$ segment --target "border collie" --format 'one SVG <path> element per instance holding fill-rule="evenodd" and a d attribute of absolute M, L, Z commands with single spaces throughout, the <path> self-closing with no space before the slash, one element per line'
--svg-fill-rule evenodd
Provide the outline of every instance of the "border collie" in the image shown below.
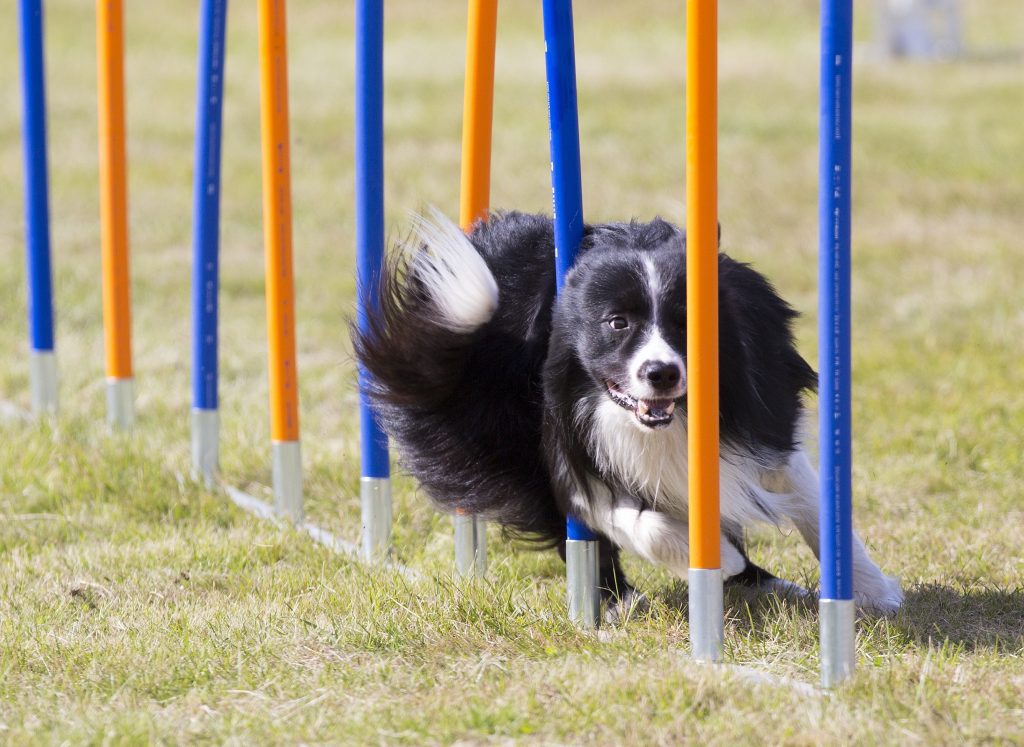
<path fill-rule="evenodd" d="M 566 513 L 577 515 L 599 535 L 601 588 L 612 604 L 630 604 L 638 599 L 619 566 L 619 548 L 666 567 L 683 580 L 688 573 L 687 478 L 685 233 L 663 220 L 586 226 L 576 262 L 556 300 L 553 222 L 549 217 L 510 212 L 476 223 L 468 235 L 437 212 L 418 222 L 418 238 L 399 247 L 388 257 L 366 333 L 352 330 L 358 362 L 369 374 L 368 394 L 404 465 L 440 510 L 477 514 L 501 524 L 512 535 L 564 550 Z M 818 553 L 818 478 L 801 444 L 802 396 L 816 387 L 816 374 L 795 348 L 790 324 L 797 315 L 764 277 L 748 266 L 719 253 L 722 572 L 735 583 L 784 592 L 807 593 L 754 565 L 743 551 L 743 529 L 756 523 L 793 524 L 814 552 Z M 854 538 L 854 590 L 859 605 L 886 612 L 899 608 L 903 597 L 897 580 L 884 575 Z"/>

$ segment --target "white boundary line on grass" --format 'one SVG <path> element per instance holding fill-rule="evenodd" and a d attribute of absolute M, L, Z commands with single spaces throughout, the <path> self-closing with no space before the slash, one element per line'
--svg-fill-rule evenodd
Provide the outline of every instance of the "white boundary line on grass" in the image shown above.
<path fill-rule="evenodd" d="M 11 421 L 16 421 L 27 422 L 32 420 L 32 414 L 13 403 L 6 401 L 0 401 L 0 420 Z"/>
<path fill-rule="evenodd" d="M 228 496 L 235 505 L 261 519 L 267 520 L 279 527 L 283 527 L 287 524 L 276 515 L 271 505 L 230 485 L 220 483 L 216 483 Z M 304 521 L 295 527 L 309 536 L 312 540 L 336 553 L 349 556 L 355 561 L 363 563 L 359 547 L 309 522 Z M 7 400 L 0 400 L 0 421 L 28 423 L 33 420 L 32 413 Z M 423 574 L 402 564 L 386 559 L 380 566 L 397 572 L 408 580 L 422 580 Z"/>
<path fill-rule="evenodd" d="M 831 695 L 828 691 L 809 683 L 782 676 L 769 673 L 747 665 L 740 664 L 718 663 L 713 665 L 722 669 L 726 672 L 736 675 L 740 679 L 755 684 L 761 684 L 776 687 L 783 687 L 802 695 L 824 697 Z"/>
<path fill-rule="evenodd" d="M 698 668 L 716 672 L 716 676 L 729 677 L 755 685 L 786 689 L 803 696 L 826 697 L 830 696 L 831 692 L 811 683 L 780 675 L 776 675 L 747 664 L 738 664 L 725 661 L 711 661 L 695 659 L 689 649 L 672 647 L 668 650 L 674 656 L 678 656 L 695 664 Z M 613 638 L 604 630 L 599 630 L 596 637 L 603 642 L 610 642 Z"/>
<path fill-rule="evenodd" d="M 304 532 L 315 542 L 339 554 L 346 555 L 358 562 L 363 563 L 358 545 L 344 540 L 325 530 L 305 520 L 294 527 Z M 223 484 L 221 486 L 233 503 L 244 510 L 262 519 L 268 520 L 280 528 L 289 525 L 276 515 L 272 506 L 266 502 L 229 485 Z M 388 560 L 381 563 L 380 566 L 397 572 L 409 580 L 419 580 L 424 577 L 420 572 L 394 561 Z"/>

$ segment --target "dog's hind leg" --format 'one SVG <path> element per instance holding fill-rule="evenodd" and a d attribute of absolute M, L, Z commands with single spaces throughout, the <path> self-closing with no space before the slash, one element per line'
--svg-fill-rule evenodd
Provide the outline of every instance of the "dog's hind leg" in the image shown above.
<path fill-rule="evenodd" d="M 800 599 L 809 597 L 810 593 L 799 585 L 778 577 L 753 562 L 746 553 L 741 543 L 737 542 L 732 538 L 723 536 L 723 542 L 731 542 L 746 563 L 743 570 L 727 579 L 727 586 L 741 587 L 760 592 L 766 592 L 790 599 Z"/>
<path fill-rule="evenodd" d="M 605 537 L 599 537 L 598 541 L 599 557 L 599 586 L 603 598 L 610 599 L 619 599 L 631 592 L 634 588 L 627 578 L 621 565 L 620 550 L 609 540 Z"/>
<path fill-rule="evenodd" d="M 649 600 L 630 583 L 621 567 L 620 549 L 605 537 L 599 537 L 599 586 L 602 597 L 607 603 L 604 618 L 607 623 L 612 624 L 623 623 L 633 615 L 642 614 L 649 609 Z"/>
<path fill-rule="evenodd" d="M 792 453 L 781 473 L 776 472 L 770 479 L 774 482 L 780 481 L 784 484 L 774 484 L 771 488 L 781 488 L 788 500 L 780 500 L 776 505 L 792 521 L 817 558 L 820 552 L 819 505 L 820 490 L 817 473 L 803 449 Z M 901 605 L 904 597 L 897 579 L 885 575 L 870 558 L 860 537 L 854 531 L 853 538 L 853 582 L 854 598 L 859 606 L 885 613 L 895 612 Z"/>

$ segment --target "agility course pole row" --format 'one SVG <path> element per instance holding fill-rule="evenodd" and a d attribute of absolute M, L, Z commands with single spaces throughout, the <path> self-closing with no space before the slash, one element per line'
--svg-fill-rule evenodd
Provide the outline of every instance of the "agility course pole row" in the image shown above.
<path fill-rule="evenodd" d="M 323 529 L 309 522 L 303 521 L 298 523 L 282 521 L 274 507 L 255 497 L 233 487 L 225 485 L 224 490 L 228 497 L 236 506 L 260 519 L 268 521 L 281 528 L 292 527 L 306 534 L 313 541 L 340 555 L 344 555 L 356 561 L 362 561 L 362 550 L 357 544 L 346 541 Z M 394 571 L 411 581 L 422 580 L 424 576 L 418 571 L 387 558 L 383 558 L 377 565 Z"/>
<path fill-rule="evenodd" d="M 549 111 L 555 245 L 556 286 L 560 290 L 575 258 L 584 231 L 572 5 L 571 0 L 543 0 L 543 12 Z M 570 619 L 584 628 L 597 628 L 600 616 L 600 596 L 598 590 L 598 543 L 594 534 L 584 523 L 570 515 L 567 519 L 566 562 L 568 607 Z"/>
<path fill-rule="evenodd" d="M 688 0 L 686 24 L 686 101 L 687 365 L 687 390 L 690 566 L 688 580 L 691 653 L 698 660 L 719 661 L 722 654 L 724 616 L 723 585 L 720 557 L 719 468 L 718 280 L 717 155 L 717 0 Z"/>
<path fill-rule="evenodd" d="M 377 0 L 357 0 L 355 36 L 355 187 L 357 274 L 357 324 L 364 333 L 368 328 L 368 312 L 377 305 L 377 292 L 384 254 L 383 81 L 383 4 Z M 359 368 L 360 397 L 362 554 L 366 561 L 382 560 L 390 550 L 392 517 L 391 485 L 387 438 L 377 421 L 366 392 L 368 388 L 367 373 Z"/>
<path fill-rule="evenodd" d="M 820 597 L 821 674 L 824 687 L 833 687 L 852 676 L 855 662 L 855 608 L 853 603 L 851 432 L 851 156 L 852 102 L 852 0 L 821 0 L 820 116 L 819 133 L 819 410 L 820 492 L 820 548 L 821 586 Z"/>
<path fill-rule="evenodd" d="M 295 333 L 288 101 L 286 27 L 286 9 L 284 0 L 259 0 L 258 11 L 264 229 L 272 452 L 273 486 L 277 513 L 297 523 L 303 520 L 303 507 Z"/>
<path fill-rule="evenodd" d="M 42 0 L 19 0 L 19 33 L 23 111 L 22 125 L 24 156 L 27 291 L 30 358 L 30 386 L 32 411 L 35 416 L 56 412 L 58 404 L 58 386 L 55 347 L 49 216 L 49 207 L 43 7 Z"/>
<path fill-rule="evenodd" d="M 460 225 L 467 233 L 477 220 L 486 220 L 489 208 L 492 140 L 494 73 L 497 18 L 497 0 L 468 0 L 467 40 L 464 95 L 460 196 Z M 459 513 L 454 518 L 455 564 L 459 575 L 485 575 L 487 562 L 486 523 L 480 517 Z"/>
<path fill-rule="evenodd" d="M 332 551 L 359 559 L 362 549 L 303 519 L 294 336 L 294 301 L 292 275 L 290 186 L 284 2 L 260 6 L 261 113 L 263 152 L 265 236 L 267 253 L 268 334 L 270 341 L 271 414 L 275 504 L 270 505 L 229 485 L 221 486 L 232 502 L 243 510 L 279 526 L 292 526 Z M 204 0 L 201 10 L 197 98 L 196 159 L 194 185 L 193 354 L 193 458 L 196 471 L 216 486 L 218 432 L 217 343 L 220 158 L 222 135 L 222 107 L 227 0 Z M 413 580 L 420 577 L 415 571 L 399 564 L 385 561 L 384 565 Z"/>
<path fill-rule="evenodd" d="M 134 404 L 131 335 L 131 316 L 125 139 L 123 5 L 121 0 L 97 0 L 97 38 L 100 196 L 103 290 L 103 310 L 106 358 L 108 421 L 114 428 L 129 429 L 134 422 Z"/>
<path fill-rule="evenodd" d="M 219 454 L 218 375 L 219 230 L 223 90 L 227 0 L 203 0 L 200 12 L 194 171 L 192 305 L 193 319 L 192 382 L 192 449 L 193 469 L 211 484 L 218 470 Z"/>

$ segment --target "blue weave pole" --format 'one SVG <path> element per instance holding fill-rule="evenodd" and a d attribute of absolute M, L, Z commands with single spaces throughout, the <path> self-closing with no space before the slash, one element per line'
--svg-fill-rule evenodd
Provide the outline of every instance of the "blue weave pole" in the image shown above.
<path fill-rule="evenodd" d="M 193 322 L 192 378 L 193 392 L 193 465 L 197 472 L 211 480 L 217 469 L 219 431 L 218 418 L 218 321 L 220 187 L 225 40 L 227 15 L 227 0 L 203 0 L 200 11 L 194 168 L 192 306 Z"/>
<path fill-rule="evenodd" d="M 355 10 L 355 192 L 357 271 L 357 323 L 361 331 L 368 331 L 368 311 L 375 309 L 384 253 L 383 84 L 383 2 L 379 0 L 357 0 Z M 363 516 L 363 554 L 365 559 L 374 561 L 386 553 L 389 542 L 391 518 L 388 447 L 386 435 L 379 426 L 366 393 L 368 375 L 360 369 L 361 489 Z"/>
<path fill-rule="evenodd" d="M 832 686 L 852 675 L 854 661 L 851 444 L 851 358 L 850 321 L 852 58 L 853 0 L 821 0 L 821 56 L 819 150 L 819 423 L 821 499 L 820 528 L 822 669 L 824 685 Z"/>
<path fill-rule="evenodd" d="M 549 108 L 555 242 L 556 285 L 560 291 L 573 264 L 583 232 L 583 217 L 581 171 L 572 8 L 571 0 L 545 0 L 543 5 Z M 596 537 L 585 524 L 570 516 L 567 522 L 568 539 L 593 541 Z"/>
<path fill-rule="evenodd" d="M 37 413 L 56 410 L 56 370 L 54 354 L 54 321 L 50 248 L 45 73 L 43 30 L 43 9 L 41 0 L 20 0 L 18 5 L 23 111 L 23 132 L 25 180 L 26 251 L 29 342 L 31 351 L 31 379 L 33 410 Z"/>
<path fill-rule="evenodd" d="M 554 219 L 556 282 L 559 291 L 573 264 L 583 232 L 583 212 L 572 5 L 571 0 L 543 0 L 543 18 L 546 53 L 545 57 L 548 92 Z M 566 550 L 569 614 L 574 621 L 585 627 L 597 627 L 599 613 L 599 597 L 596 586 L 598 561 L 596 536 L 582 521 L 570 515 L 567 519 L 567 545 Z"/>
<path fill-rule="evenodd" d="M 227 0 L 203 0 L 200 19 L 194 167 L 192 308 L 193 314 L 193 408 L 214 410 L 218 409 L 218 338 L 219 238 L 220 187 L 225 38 L 227 15 Z"/>

